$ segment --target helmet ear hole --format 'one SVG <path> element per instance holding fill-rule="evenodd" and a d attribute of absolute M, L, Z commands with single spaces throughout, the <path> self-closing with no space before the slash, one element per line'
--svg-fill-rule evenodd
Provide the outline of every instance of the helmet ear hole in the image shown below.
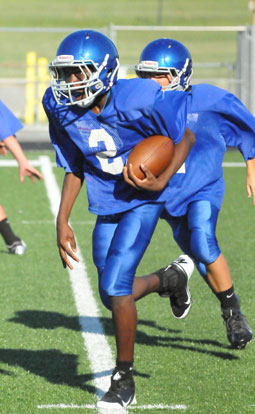
<path fill-rule="evenodd" d="M 170 73 L 172 77 L 177 77 L 178 75 L 178 73 L 176 69 L 174 68 L 170 68 Z"/>
<path fill-rule="evenodd" d="M 112 70 L 108 70 L 106 77 L 109 78 L 111 76 L 112 72 Z"/>
<path fill-rule="evenodd" d="M 192 59 L 189 50 L 180 42 L 173 39 L 162 38 L 150 42 L 142 51 L 139 64 L 135 66 L 136 73 L 140 78 L 157 77 L 151 73 L 156 71 L 158 75 L 168 73 L 172 79 L 168 87 L 164 87 L 164 90 L 178 89 L 185 90 L 188 88 L 192 74 Z"/>

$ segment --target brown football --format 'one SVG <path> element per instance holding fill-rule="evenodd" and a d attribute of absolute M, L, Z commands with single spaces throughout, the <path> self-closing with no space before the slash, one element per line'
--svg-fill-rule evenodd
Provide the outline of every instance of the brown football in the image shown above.
<path fill-rule="evenodd" d="M 127 161 L 127 165 L 132 164 L 134 174 L 140 179 L 144 179 L 145 175 L 140 168 L 141 163 L 145 164 L 157 178 L 169 165 L 173 157 L 174 151 L 174 146 L 173 142 L 171 138 L 160 135 L 156 135 L 144 139 L 137 144 L 130 153 Z"/>

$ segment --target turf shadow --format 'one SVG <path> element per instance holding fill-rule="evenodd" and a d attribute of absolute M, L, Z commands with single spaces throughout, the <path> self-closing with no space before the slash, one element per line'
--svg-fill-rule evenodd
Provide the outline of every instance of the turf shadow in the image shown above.
<path fill-rule="evenodd" d="M 95 333 L 94 329 L 95 323 L 94 323 L 98 318 L 86 316 L 68 316 L 58 312 L 47 311 L 33 310 L 23 310 L 16 312 L 14 317 L 8 319 L 9 322 L 18 323 L 33 329 L 48 329 L 52 330 L 61 327 L 72 330 L 77 331 L 81 331 L 81 327 L 79 321 L 80 319 L 82 326 L 87 327 L 86 332 L 90 332 Z M 138 326 L 142 325 L 156 329 L 157 331 L 161 331 L 175 333 L 181 333 L 181 330 L 174 330 L 167 328 L 161 326 L 154 321 L 148 320 L 138 320 Z M 100 320 L 104 327 L 105 334 L 110 336 L 114 335 L 114 332 L 111 318 L 101 317 Z"/>
<path fill-rule="evenodd" d="M 77 316 L 68 316 L 58 312 L 45 311 L 35 310 L 24 310 L 16 312 L 14 317 L 7 320 L 10 322 L 18 323 L 33 329 L 47 329 L 52 330 L 61 327 L 75 331 L 80 331 L 80 327 L 79 320 Z"/>
<path fill-rule="evenodd" d="M 0 250 L 0 254 L 5 254 L 9 255 L 9 252 L 5 250 Z"/>
<path fill-rule="evenodd" d="M 95 393 L 95 388 L 92 386 L 86 383 L 93 380 L 92 374 L 80 375 L 77 373 L 78 361 L 78 357 L 73 354 L 62 353 L 61 351 L 55 349 L 43 350 L 5 349 L 0 349 L 0 362 L 8 364 L 8 367 L 13 366 L 20 366 L 26 371 L 36 375 L 42 377 L 52 384 L 64 385 L 81 389 L 90 393 Z M 6 371 L 2 370 L 1 369 L 0 374 L 6 375 Z M 9 373 L 8 373 L 8 375 L 14 375 Z"/>
<path fill-rule="evenodd" d="M 136 338 L 136 343 L 141 345 L 150 346 L 156 346 L 177 348 L 181 350 L 185 350 L 208 355 L 226 360 L 237 360 L 239 357 L 231 353 L 231 348 L 217 341 L 208 339 L 197 339 L 180 336 L 181 330 L 174 330 L 161 326 L 154 321 L 148 320 L 139 320 Z M 97 333 L 95 330 L 96 323 L 92 322 L 98 318 L 82 316 L 78 318 L 77 316 L 69 316 L 56 312 L 32 310 L 25 310 L 21 311 L 17 311 L 14 317 L 7 320 L 10 322 L 19 323 L 33 329 L 55 329 L 61 327 L 79 332 L 81 328 L 79 321 L 80 320 L 83 327 L 83 331 L 86 332 Z M 111 318 L 104 317 L 99 319 L 103 325 L 106 336 L 114 336 L 114 331 Z M 150 327 L 156 331 L 165 332 L 165 335 L 160 336 L 157 334 L 150 334 L 146 333 L 142 330 L 142 326 Z M 200 348 L 207 345 L 226 350 L 225 352 L 217 350 L 211 350 Z"/>
<path fill-rule="evenodd" d="M 230 352 L 225 352 L 214 350 L 202 349 L 201 347 L 195 346 L 192 344 L 201 345 L 211 345 L 228 350 L 231 350 L 230 347 L 223 344 L 217 341 L 205 340 L 188 338 L 177 336 L 161 336 L 149 335 L 139 330 L 138 329 L 136 337 L 136 343 L 143 345 L 160 347 L 166 347 L 178 349 L 185 351 L 190 351 L 208 355 L 226 360 L 239 360 L 240 358 Z M 183 345 L 183 343 L 187 343 L 187 345 Z"/>

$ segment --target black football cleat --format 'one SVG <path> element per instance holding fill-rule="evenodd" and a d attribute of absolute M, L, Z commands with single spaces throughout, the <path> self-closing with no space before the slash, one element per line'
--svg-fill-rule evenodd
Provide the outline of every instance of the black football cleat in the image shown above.
<path fill-rule="evenodd" d="M 245 347 L 252 339 L 253 334 L 244 315 L 242 313 L 239 308 L 229 308 L 225 309 L 222 309 L 222 316 L 224 320 L 226 327 L 227 337 L 233 349 L 244 349 Z"/>
<path fill-rule="evenodd" d="M 15 241 L 12 245 L 7 246 L 8 252 L 11 254 L 20 255 L 24 255 L 26 251 L 27 247 L 24 241 L 22 240 L 17 240 L 19 241 Z"/>
<path fill-rule="evenodd" d="M 159 276 L 161 285 L 158 294 L 163 297 L 169 297 L 171 309 L 174 317 L 178 319 L 182 319 L 186 317 L 191 309 L 192 301 L 190 291 L 188 286 L 188 282 L 193 272 L 194 268 L 194 264 L 192 260 L 189 256 L 185 255 L 181 255 L 165 268 L 161 269 L 155 273 Z"/>
<path fill-rule="evenodd" d="M 115 368 L 111 377 L 111 385 L 109 389 L 101 399 L 97 403 L 97 408 L 108 408 L 112 409 L 125 408 L 132 404 L 136 404 L 135 385 L 133 377 L 132 372 L 127 373 L 116 368 Z"/>

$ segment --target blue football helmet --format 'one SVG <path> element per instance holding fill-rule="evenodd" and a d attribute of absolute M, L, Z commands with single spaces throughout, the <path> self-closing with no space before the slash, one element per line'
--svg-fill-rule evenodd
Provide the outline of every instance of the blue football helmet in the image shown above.
<path fill-rule="evenodd" d="M 51 87 L 55 98 L 58 104 L 88 106 L 92 104 L 98 95 L 102 95 L 110 89 L 116 81 L 119 67 L 119 57 L 118 52 L 114 44 L 108 37 L 101 33 L 93 30 L 81 30 L 68 34 L 60 44 L 57 51 L 56 58 L 50 63 L 49 67 Z M 70 82 L 70 75 L 76 74 L 80 81 Z"/>
<path fill-rule="evenodd" d="M 189 87 L 190 79 L 192 75 L 192 60 L 191 55 L 187 48 L 181 43 L 175 40 L 166 38 L 162 38 L 150 42 L 142 51 L 139 64 L 135 66 L 137 76 L 141 78 L 150 78 L 160 74 L 171 74 L 171 81 L 168 86 L 163 88 L 165 90 L 185 90 Z"/>

